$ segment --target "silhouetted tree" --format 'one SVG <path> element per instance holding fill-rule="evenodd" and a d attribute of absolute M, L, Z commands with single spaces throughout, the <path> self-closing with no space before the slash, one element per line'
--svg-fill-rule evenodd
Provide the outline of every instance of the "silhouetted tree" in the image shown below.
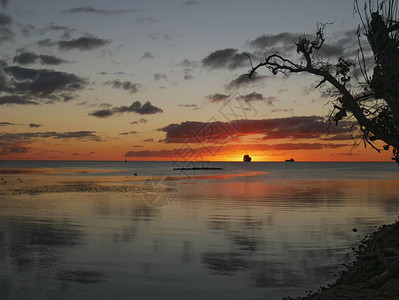
<path fill-rule="evenodd" d="M 296 44 L 296 50 L 300 57 L 297 61 L 286 58 L 277 53 L 272 54 L 254 67 L 251 62 L 250 78 L 260 67 L 266 67 L 275 75 L 279 73 L 286 75 L 294 73 L 308 73 L 318 76 L 321 80 L 316 87 L 323 87 L 332 98 L 333 108 L 330 115 L 330 120 L 336 123 L 344 119 L 354 120 L 361 132 L 363 141 L 380 152 L 374 142 L 379 140 L 384 142 L 383 150 L 393 149 L 393 158 L 399 165 L 399 43 L 398 0 L 377 1 L 369 0 L 364 2 L 364 7 L 359 8 L 359 2 L 354 0 L 355 12 L 360 16 L 361 24 L 358 28 L 357 33 L 359 48 L 357 56 L 353 59 L 340 57 L 335 61 L 321 59 L 320 53 L 325 41 L 324 29 L 327 24 L 320 24 L 314 38 L 302 37 Z M 367 53 L 361 40 L 365 37 L 372 51 L 372 67 L 368 64 Z M 361 81 L 356 74 L 361 74 Z"/>

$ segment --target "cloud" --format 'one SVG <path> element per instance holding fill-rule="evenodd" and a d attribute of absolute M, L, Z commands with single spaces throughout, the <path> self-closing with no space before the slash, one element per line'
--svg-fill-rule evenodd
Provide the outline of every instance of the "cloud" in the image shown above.
<path fill-rule="evenodd" d="M 162 80 L 167 81 L 168 79 L 166 75 L 165 74 L 157 73 L 155 74 L 154 75 L 154 81 L 158 81 Z"/>
<path fill-rule="evenodd" d="M 115 114 L 123 113 L 127 112 L 127 113 L 131 112 L 144 115 L 147 114 L 152 114 L 161 113 L 164 111 L 163 110 L 157 107 L 152 105 L 151 102 L 147 101 L 143 104 L 142 105 L 140 101 L 135 101 L 129 106 L 124 106 L 114 107 L 110 109 L 104 109 L 95 111 L 91 113 L 89 113 L 89 115 L 100 118 L 105 118 L 111 116 Z"/>
<path fill-rule="evenodd" d="M 267 77 L 268 76 L 259 75 L 255 72 L 251 78 L 248 77 L 248 74 L 245 73 L 232 80 L 232 81 L 225 85 L 226 90 L 230 90 L 237 89 L 241 87 L 253 86 L 254 85 L 260 82 L 263 82 Z"/>
<path fill-rule="evenodd" d="M 52 101 L 67 101 L 72 99 L 72 93 L 76 92 L 85 88 L 88 83 L 88 81 L 73 74 L 51 70 L 52 69 L 34 69 L 17 66 L 5 66 L 1 72 L 0 68 L 0 91 L 9 93 L 12 95 L 2 96 L 2 100 L 3 104 L 9 103 L 22 104 L 37 104 L 37 100 L 42 99 L 46 99 Z"/>
<path fill-rule="evenodd" d="M 137 131 L 132 131 L 128 132 L 124 132 L 118 134 L 120 135 L 126 135 L 133 134 L 137 134 Z"/>
<path fill-rule="evenodd" d="M 264 56 L 276 52 L 285 56 L 293 54 L 296 49 L 295 43 L 299 41 L 300 38 L 307 38 L 312 39 L 313 35 L 308 35 L 286 32 L 268 35 L 262 35 L 248 42 L 249 46 L 255 49 L 258 56 Z M 332 36 L 326 37 L 326 41 L 323 45 L 319 52 L 324 58 L 336 58 L 346 56 L 352 56 L 357 53 L 352 50 L 357 48 L 356 28 L 349 30 L 336 33 Z"/>
<path fill-rule="evenodd" d="M 45 139 L 49 138 L 58 139 L 73 139 L 84 140 L 97 141 L 101 141 L 101 138 L 97 135 L 95 131 L 75 131 L 71 132 L 38 132 L 30 133 L 32 132 L 18 133 L 0 133 L 0 140 L 4 141 L 8 143 L 13 142 L 31 142 L 37 139 Z"/>
<path fill-rule="evenodd" d="M 18 82 L 14 82 L 15 91 L 22 91 L 28 93 L 32 93 L 36 96 L 47 96 L 53 93 L 62 91 L 67 92 L 71 92 L 83 89 L 87 82 L 86 80 L 73 74 L 46 69 L 32 69 L 15 66 L 11 66 L 4 68 L 4 71 L 12 76 Z"/>
<path fill-rule="evenodd" d="M 68 26 L 63 26 L 55 25 L 55 23 L 51 23 L 50 25 L 46 27 L 46 30 L 53 31 L 61 31 L 62 33 L 61 38 L 64 39 L 70 39 L 73 32 L 74 32 L 78 31 L 72 28 L 66 27 Z"/>
<path fill-rule="evenodd" d="M 151 59 L 155 57 L 155 56 L 150 53 L 150 52 L 146 52 L 142 55 L 141 60 L 147 59 Z"/>
<path fill-rule="evenodd" d="M 11 16 L 8 15 L 1 12 L 0 13 L 0 26 L 4 26 L 9 25 L 12 23 L 12 19 Z"/>
<path fill-rule="evenodd" d="M 130 124 L 135 125 L 141 123 L 139 124 L 144 124 L 148 122 L 146 119 L 142 118 L 140 120 L 136 121 L 130 122 Z"/>
<path fill-rule="evenodd" d="M 57 42 L 59 49 L 64 50 L 79 49 L 77 50 L 84 51 L 91 50 L 99 48 L 104 46 L 110 43 L 110 41 L 109 40 L 103 39 L 94 36 L 92 37 L 81 37 L 76 39 L 68 40 L 62 40 Z"/>
<path fill-rule="evenodd" d="M 149 139 L 144 139 L 143 142 L 154 142 L 154 139 L 152 138 L 147 138 Z"/>
<path fill-rule="evenodd" d="M 229 101 L 231 96 L 229 95 L 222 94 L 218 93 L 214 93 L 205 97 L 210 101 L 208 102 L 214 103 L 225 102 Z"/>
<path fill-rule="evenodd" d="M 2 3 L 3 8 L 6 8 L 8 4 L 8 0 L 1 0 L 1 5 Z"/>
<path fill-rule="evenodd" d="M 277 100 L 276 98 L 271 96 L 266 98 L 261 94 L 260 93 L 252 92 L 252 93 L 236 97 L 236 99 L 246 101 L 244 102 L 262 101 L 269 105 L 273 105 L 273 103 Z"/>
<path fill-rule="evenodd" d="M 129 81 L 124 81 L 124 82 L 117 80 L 112 80 L 114 81 L 109 81 L 105 82 L 105 84 L 110 85 L 112 85 L 113 88 L 118 89 L 122 89 L 130 92 L 131 93 L 136 93 L 142 90 L 142 86 L 138 83 L 133 83 Z"/>
<path fill-rule="evenodd" d="M 68 10 L 64 10 L 63 12 L 68 14 L 73 13 L 88 13 L 97 14 L 105 16 L 111 16 L 124 14 L 131 13 L 135 13 L 138 11 L 134 9 L 131 9 L 110 10 L 96 9 L 89 6 L 83 6 L 85 7 L 81 7 L 73 8 Z"/>
<path fill-rule="evenodd" d="M 263 49 L 272 47 L 279 46 L 283 49 L 289 47 L 295 47 L 295 43 L 302 37 L 303 37 L 303 34 L 292 33 L 288 32 L 281 32 L 283 33 L 264 35 L 259 36 L 253 40 L 249 41 L 249 45 L 254 48 L 256 48 Z"/>
<path fill-rule="evenodd" d="M 186 68 L 196 68 L 200 66 L 199 62 L 193 60 L 185 59 L 183 61 L 178 64 Z"/>
<path fill-rule="evenodd" d="M 64 60 L 55 56 L 49 55 L 38 55 L 32 52 L 23 52 L 13 57 L 13 62 L 22 65 L 37 63 L 38 60 L 41 64 L 48 65 L 59 65 L 63 63 L 67 63 L 68 62 Z"/>
<path fill-rule="evenodd" d="M 69 62 L 58 57 L 50 55 L 39 55 L 39 57 L 41 64 L 50 65 L 59 65 L 64 63 L 68 63 Z"/>
<path fill-rule="evenodd" d="M 9 122 L 0 122 L 0 127 L 3 126 L 9 126 L 16 125 L 16 124 Z"/>
<path fill-rule="evenodd" d="M 208 135 L 206 138 L 209 143 L 219 143 L 224 142 L 233 138 L 236 139 L 242 136 L 253 135 L 263 135 L 262 140 L 288 139 L 292 140 L 305 139 L 316 139 L 327 133 L 328 123 L 323 117 L 317 116 L 293 116 L 295 117 L 253 120 L 237 120 L 229 122 L 204 122 L 188 121 L 178 124 L 172 123 L 158 130 L 166 133 L 166 138 L 161 142 L 170 143 L 197 143 L 202 140 L 202 135 Z M 337 127 L 332 129 L 330 133 L 331 140 L 343 133 L 350 133 L 350 124 L 344 123 Z"/>
<path fill-rule="evenodd" d="M 236 49 L 230 48 L 226 48 L 228 49 L 218 50 L 213 52 L 203 59 L 202 60 L 202 66 L 206 68 L 213 69 L 222 68 L 226 68 L 231 70 L 246 66 L 249 64 L 248 58 L 245 54 L 241 53 Z"/>
<path fill-rule="evenodd" d="M 6 27 L 0 27 L 0 43 L 3 42 L 11 41 L 13 40 L 14 32 L 10 29 Z"/>
<path fill-rule="evenodd" d="M 23 154 L 28 152 L 30 148 L 26 147 L 25 147 L 23 143 L 5 143 L 0 141 L 0 156 L 4 155 L 17 154 Z"/>
<path fill-rule="evenodd" d="M 102 110 L 97 110 L 91 113 L 89 113 L 89 115 L 100 118 L 105 118 L 113 115 L 115 113 L 111 111 L 113 110 L 107 109 L 100 109 Z"/>
<path fill-rule="evenodd" d="M 28 126 L 31 128 L 38 128 L 44 126 L 40 124 L 30 123 Z"/>
<path fill-rule="evenodd" d="M 12 104 L 27 105 L 37 105 L 40 103 L 30 100 L 26 99 L 28 98 L 21 97 L 14 95 L 7 95 L 5 96 L 0 96 L 0 105 L 8 105 Z"/>

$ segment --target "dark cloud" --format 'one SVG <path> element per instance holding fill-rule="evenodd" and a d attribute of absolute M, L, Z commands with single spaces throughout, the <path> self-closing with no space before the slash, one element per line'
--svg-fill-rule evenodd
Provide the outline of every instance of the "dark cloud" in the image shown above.
<path fill-rule="evenodd" d="M 16 63 L 23 65 L 35 63 L 37 61 L 38 57 L 39 56 L 32 52 L 24 52 L 15 56 L 14 57 L 13 62 Z"/>
<path fill-rule="evenodd" d="M 38 61 L 42 64 L 47 65 L 59 65 L 63 63 L 67 63 L 68 62 L 64 60 L 55 56 L 49 55 L 38 55 L 32 52 L 23 52 L 13 57 L 13 62 L 22 65 L 37 63 Z"/>
<path fill-rule="evenodd" d="M 0 122 L 0 126 L 9 126 L 16 125 L 16 124 L 9 122 Z"/>
<path fill-rule="evenodd" d="M 278 34 L 272 35 L 263 35 L 259 36 L 253 40 L 249 41 L 249 45 L 254 48 L 264 49 L 267 48 L 279 46 L 283 49 L 289 47 L 295 47 L 295 43 L 302 37 L 303 37 L 303 34 L 299 34 L 286 32 L 283 32 Z"/>
<path fill-rule="evenodd" d="M 1 5 L 2 3 L 3 8 L 7 7 L 8 3 L 8 0 L 1 0 Z"/>
<path fill-rule="evenodd" d="M 222 94 L 218 93 L 214 93 L 205 97 L 210 101 L 208 102 L 214 103 L 225 102 L 229 101 L 231 96 L 229 95 Z"/>
<path fill-rule="evenodd" d="M 132 131 L 128 132 L 124 132 L 118 134 L 120 135 L 126 135 L 133 134 L 137 134 L 137 131 Z"/>
<path fill-rule="evenodd" d="M 3 76 L 0 70 L 0 91 L 11 93 L 13 95 L 3 96 L 3 101 L 10 101 L 14 103 L 27 104 L 37 104 L 37 99 L 46 99 L 52 101 L 67 101 L 72 99 L 72 93 L 83 89 L 87 85 L 88 81 L 73 74 L 46 69 L 33 69 L 16 66 L 7 66 L 2 70 L 4 71 Z"/>
<path fill-rule="evenodd" d="M 113 88 L 118 89 L 122 89 L 130 92 L 131 93 L 136 93 L 142 90 L 142 86 L 138 83 L 133 83 L 129 81 L 124 81 L 124 82 L 117 80 L 112 80 L 114 81 L 109 81 L 105 82 L 105 84 L 110 85 L 112 85 Z"/>
<path fill-rule="evenodd" d="M 41 64 L 48 65 L 59 65 L 64 63 L 68 63 L 69 62 L 58 57 L 50 55 L 39 55 L 39 57 Z"/>
<path fill-rule="evenodd" d="M 247 102 L 254 101 L 261 101 L 265 100 L 265 99 L 262 94 L 254 92 L 246 95 L 243 95 L 236 97 L 238 100 L 243 100 Z"/>
<path fill-rule="evenodd" d="M 30 123 L 28 126 L 31 128 L 38 128 L 44 126 L 40 124 Z"/>
<path fill-rule="evenodd" d="M 208 139 L 210 143 L 218 143 L 226 141 L 232 138 L 237 138 L 248 135 L 263 135 L 262 140 L 287 139 L 295 140 L 300 139 L 312 139 L 321 138 L 321 136 L 327 134 L 328 124 L 324 118 L 317 116 L 297 116 L 293 117 L 255 120 L 237 120 L 229 122 L 202 122 L 188 121 L 178 124 L 170 124 L 158 130 L 166 133 L 166 137 L 162 141 L 166 143 L 186 143 L 184 142 L 198 143 L 198 138 L 201 134 L 201 130 L 213 131 L 213 136 Z M 350 127 L 348 123 L 343 123 L 339 127 L 331 129 L 330 136 L 332 140 L 334 136 L 350 132 Z"/>
<path fill-rule="evenodd" d="M 129 13 L 134 13 L 138 11 L 134 9 L 109 10 L 97 9 L 96 9 L 89 6 L 85 6 L 83 7 L 79 7 L 66 10 L 62 11 L 65 13 L 88 13 L 97 14 L 105 16 L 111 16 L 124 14 Z"/>
<path fill-rule="evenodd" d="M 148 122 L 146 119 L 142 118 L 140 120 L 136 121 L 130 122 L 130 124 L 135 125 L 141 123 L 139 124 L 144 124 Z"/>
<path fill-rule="evenodd" d="M 295 43 L 299 41 L 300 38 L 314 39 L 313 35 L 307 35 L 287 32 L 283 32 L 273 35 L 262 35 L 248 42 L 249 46 L 256 49 L 256 54 L 261 57 L 277 52 L 285 56 L 295 53 L 296 47 Z M 336 58 L 346 56 L 352 56 L 357 53 L 352 50 L 358 48 L 357 46 L 356 29 L 340 32 L 339 32 L 332 36 L 326 37 L 326 41 L 319 52 L 324 58 Z"/>
<path fill-rule="evenodd" d="M 243 74 L 232 80 L 232 81 L 225 85 L 225 89 L 230 90 L 237 89 L 241 87 L 251 86 L 264 81 L 267 77 L 268 76 L 259 75 L 255 72 L 251 78 L 248 77 L 248 74 Z"/>
<path fill-rule="evenodd" d="M 157 73 L 155 74 L 154 75 L 154 81 L 158 81 L 163 80 L 167 81 L 168 80 L 166 75 L 165 74 Z"/>
<path fill-rule="evenodd" d="M 155 57 L 155 56 L 150 53 L 150 52 L 146 52 L 142 55 L 141 60 L 146 59 L 151 59 Z"/>
<path fill-rule="evenodd" d="M 11 16 L 8 15 L 1 12 L 0 13 L 0 26 L 10 25 L 12 23 L 12 19 Z"/>
<path fill-rule="evenodd" d="M 15 79 L 20 80 L 29 80 L 17 84 L 17 88 L 24 88 L 26 92 L 31 92 L 36 95 L 48 95 L 58 91 L 75 91 L 83 89 L 87 82 L 83 79 L 73 74 L 62 72 L 46 69 L 32 69 L 24 68 L 16 66 L 12 66 L 4 68 L 4 70 L 12 75 Z"/>
<path fill-rule="evenodd" d="M 105 118 L 111 116 L 115 114 L 123 113 L 127 112 L 127 113 L 131 112 L 144 115 L 145 114 L 152 114 L 161 113 L 164 111 L 163 110 L 157 107 L 152 105 L 151 102 L 147 101 L 143 104 L 142 105 L 140 101 L 135 101 L 129 106 L 124 106 L 114 107 L 110 109 L 104 109 L 95 111 L 91 113 L 88 114 L 99 118 Z"/>
<path fill-rule="evenodd" d="M 11 74 L 14 78 L 18 80 L 33 79 L 39 74 L 41 70 L 25 68 L 17 66 L 6 66 L 8 67 L 4 68 L 4 71 Z"/>
<path fill-rule="evenodd" d="M 153 138 L 150 138 L 143 140 L 143 142 L 154 142 L 154 139 Z"/>
<path fill-rule="evenodd" d="M 99 48 L 104 46 L 110 43 L 110 41 L 96 37 L 92 36 L 94 37 L 81 37 L 76 39 L 59 41 L 57 42 L 59 49 L 64 50 L 79 49 L 77 50 L 84 51 L 91 50 Z"/>
<path fill-rule="evenodd" d="M 91 113 L 89 113 L 89 115 L 100 118 L 105 118 L 113 115 L 114 113 L 113 114 L 112 110 L 108 109 L 100 109 L 102 110 L 97 110 Z"/>
<path fill-rule="evenodd" d="M 0 105 L 7 105 L 13 104 L 26 105 L 38 105 L 39 103 L 25 98 L 14 95 L 8 95 L 4 96 L 0 96 Z"/>
<path fill-rule="evenodd" d="M 228 48 L 229 49 L 218 50 L 213 52 L 203 59 L 202 60 L 202 66 L 206 68 L 212 69 L 221 68 L 226 68 L 231 70 L 246 66 L 249 64 L 248 58 L 245 54 L 241 53 L 236 49 Z"/>
<path fill-rule="evenodd" d="M 0 139 L 5 142 L 9 143 L 12 142 L 31 142 L 37 139 L 44 139 L 48 138 L 59 139 L 75 139 L 82 140 L 101 141 L 101 138 L 97 135 L 95 131 L 75 131 L 73 132 L 38 132 L 30 133 L 32 132 L 18 133 L 0 133 Z"/>
<path fill-rule="evenodd" d="M 246 101 L 244 102 L 262 101 L 269 105 L 273 105 L 273 103 L 277 100 L 276 98 L 271 96 L 269 97 L 265 97 L 261 94 L 260 93 L 252 92 L 252 93 L 236 97 L 236 99 Z"/>

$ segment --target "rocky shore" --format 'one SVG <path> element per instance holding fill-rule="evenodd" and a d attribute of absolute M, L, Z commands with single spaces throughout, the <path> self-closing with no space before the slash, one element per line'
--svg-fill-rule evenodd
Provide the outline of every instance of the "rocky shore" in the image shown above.
<path fill-rule="evenodd" d="M 288 297 L 284 300 L 305 300 L 309 299 L 318 300 L 357 299 L 375 300 L 376 299 L 399 299 L 399 220 L 391 225 L 384 225 L 372 234 L 363 239 L 357 249 L 353 249 L 356 254 L 356 259 L 346 270 L 340 273 L 336 282 L 328 287 L 321 288 L 318 292 L 310 294 L 304 297 L 294 298 Z"/>

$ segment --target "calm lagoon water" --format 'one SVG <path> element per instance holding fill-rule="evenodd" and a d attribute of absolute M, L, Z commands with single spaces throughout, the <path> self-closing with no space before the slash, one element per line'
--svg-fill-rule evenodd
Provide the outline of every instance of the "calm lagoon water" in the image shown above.
<path fill-rule="evenodd" d="M 351 247 L 356 245 L 361 237 L 383 224 L 393 222 L 399 214 L 399 167 L 392 163 L 205 163 L 207 167 L 220 167 L 224 170 L 184 171 L 171 170 L 177 166 L 166 162 L 4 162 L 0 163 L 0 175 L 15 180 L 6 170 L 36 169 L 40 175 L 17 174 L 26 182 L 38 184 L 46 176 L 64 181 L 78 181 L 87 177 L 115 182 L 123 180 L 123 184 L 144 184 L 165 185 L 171 187 L 166 194 L 100 193 L 76 193 L 0 196 L 0 299 L 280 299 L 285 296 L 298 296 L 332 282 L 335 274 L 351 259 Z M 160 202 L 153 202 L 158 197 L 162 198 Z M 148 176 L 153 176 L 153 180 L 148 182 Z"/>

